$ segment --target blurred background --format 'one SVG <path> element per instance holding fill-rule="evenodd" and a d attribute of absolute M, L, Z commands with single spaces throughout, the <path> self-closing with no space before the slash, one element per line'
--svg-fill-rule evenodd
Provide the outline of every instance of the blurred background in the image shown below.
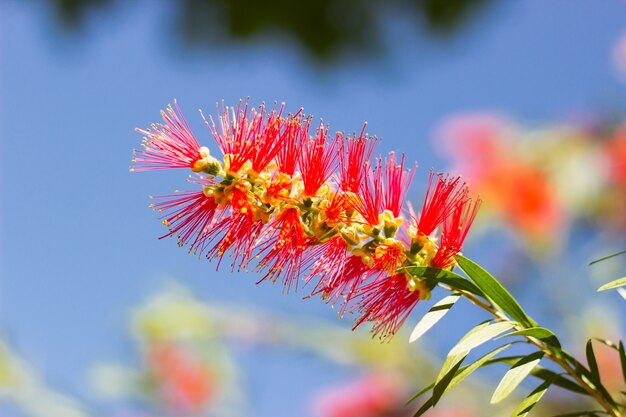
<path fill-rule="evenodd" d="M 159 111 L 176 98 L 201 143 L 216 149 L 196 110 L 212 114 L 219 100 L 231 105 L 248 96 L 253 104 L 283 102 L 291 112 L 300 108 L 331 125 L 331 131 L 359 132 L 365 120 L 368 132 L 381 138 L 380 152 L 399 151 L 420 164 L 409 199 L 419 207 L 430 168 L 462 174 L 486 203 L 464 251 L 501 278 L 536 320 L 559 331 L 567 348 L 580 353 L 588 337 L 624 338 L 624 292 L 595 293 L 601 284 L 625 275 L 625 256 L 590 266 L 593 260 L 626 248 L 626 2 L 578 0 L 496 2 L 492 0 L 295 1 L 209 0 L 0 0 L 0 211 L 0 415 L 8 417 L 157 417 L 161 416 L 342 417 L 408 416 L 420 405 L 403 403 L 432 378 L 450 346 L 483 317 L 462 303 L 418 344 L 408 344 L 408 332 L 442 293 L 419 305 L 391 344 L 372 340 L 366 329 L 353 333 L 349 316 L 340 321 L 330 306 L 303 293 L 281 295 L 281 287 L 255 283 L 260 276 L 235 272 L 189 255 L 172 239 L 156 240 L 164 232 L 157 215 L 148 209 L 149 197 L 185 187 L 185 173 L 162 172 L 140 175 L 129 173 L 130 160 L 142 137 L 133 131 L 159 121 Z M 516 399 L 495 408 L 487 403 L 505 367 L 478 374 L 471 384 L 456 388 L 429 417 L 509 415 Z M 617 357 L 597 346 L 605 378 L 617 381 Z M 537 416 L 560 410 L 570 399 L 556 388 Z"/>

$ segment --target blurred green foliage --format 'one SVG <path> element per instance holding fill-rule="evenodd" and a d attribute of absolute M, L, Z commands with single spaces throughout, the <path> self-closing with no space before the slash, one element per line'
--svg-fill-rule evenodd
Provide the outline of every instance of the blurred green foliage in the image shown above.
<path fill-rule="evenodd" d="M 269 36 L 283 37 L 292 40 L 311 56 L 321 61 L 329 61 L 347 52 L 377 51 L 385 48 L 381 39 L 381 21 L 389 11 L 411 17 L 427 34 L 439 37 L 453 35 L 473 15 L 488 4 L 490 0 L 390 0 L 384 3 L 371 0 L 310 0 L 306 1 L 276 0 L 257 1 L 253 0 L 180 0 L 173 3 L 178 9 L 171 26 L 188 45 L 211 47 L 219 43 Z M 62 24 L 69 29 L 75 29 L 84 24 L 86 13 L 97 12 L 120 5 L 117 0 L 50 0 Z"/>

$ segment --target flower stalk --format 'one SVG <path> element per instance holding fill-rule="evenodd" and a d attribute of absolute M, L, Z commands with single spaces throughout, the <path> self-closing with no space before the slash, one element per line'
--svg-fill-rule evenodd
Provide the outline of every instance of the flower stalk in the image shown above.
<path fill-rule="evenodd" d="M 540 350 L 553 362 L 557 365 L 579 385 L 583 389 L 605 410 L 607 414 L 613 417 L 623 417 L 623 413 L 618 409 L 626 407 L 617 403 L 611 398 L 606 397 L 607 394 L 598 389 L 592 382 L 582 377 L 579 372 L 564 358 L 562 350 L 551 345 L 537 338 L 530 336 L 524 336 L 525 340 Z M 510 322 L 511 320 L 508 316 L 500 311 L 487 300 L 482 300 L 469 292 L 461 290 L 455 290 L 473 304 L 483 310 L 491 314 L 497 321 Z M 571 355 L 567 355 L 569 361 L 573 362 L 578 369 L 585 369 L 584 365 L 574 359 Z M 512 328 L 516 331 L 521 331 L 529 329 L 520 323 L 516 323 Z"/>

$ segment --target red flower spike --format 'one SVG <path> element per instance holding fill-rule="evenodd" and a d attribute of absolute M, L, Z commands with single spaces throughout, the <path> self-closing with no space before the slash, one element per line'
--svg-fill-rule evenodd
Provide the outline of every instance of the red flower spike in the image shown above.
<path fill-rule="evenodd" d="M 190 245 L 190 251 L 219 258 L 218 269 L 225 253 L 230 251 L 234 267 L 246 268 L 252 258 L 260 258 L 259 268 L 267 271 L 262 280 L 282 280 L 286 292 L 297 286 L 300 274 L 310 270 L 305 282 L 318 278 L 312 294 L 321 294 L 332 303 L 341 302 L 340 314 L 357 309 L 361 315 L 355 327 L 366 321 L 374 322 L 373 332 L 386 337 L 396 332 L 425 291 L 417 282 L 409 287 L 406 276 L 396 273 L 399 267 L 426 264 L 442 268 L 452 267 L 481 202 L 469 202 L 467 186 L 459 179 L 431 173 L 421 214 L 415 217 L 409 205 L 410 224 L 403 219 L 403 206 L 415 169 L 404 169 L 404 155 L 398 160 L 395 154 L 369 162 L 375 143 L 361 131 L 359 136 L 346 139 L 339 133 L 330 142 L 327 128 L 322 123 L 310 137 L 311 119 L 300 112 L 282 117 L 284 106 L 266 113 L 264 105 L 251 110 L 242 100 L 237 108 L 224 107 L 217 124 L 210 118 L 206 123 L 225 156 L 222 164 L 209 155 L 208 149 L 199 147 L 185 120 L 170 106 L 164 116 L 165 124 L 144 132 L 144 149 L 135 160 L 143 170 L 186 166 L 199 174 L 190 181 L 201 187 L 202 191 L 180 193 L 163 197 L 154 207 L 167 212 L 163 222 L 171 229 L 165 236 L 177 235 L 180 245 Z M 443 223 L 440 247 L 422 235 L 429 236 Z M 333 173 L 338 160 L 339 172 Z"/>
<path fill-rule="evenodd" d="M 299 167 L 302 177 L 302 181 L 304 185 L 304 190 L 305 196 L 314 197 L 320 188 L 329 178 L 334 168 L 338 153 L 337 154 L 338 137 L 331 143 L 326 141 L 328 134 L 328 128 L 320 124 L 313 139 L 305 139 L 308 134 L 302 133 L 303 142 L 300 145 L 301 154 L 299 160 Z M 308 130 L 310 121 L 306 124 L 302 128 Z"/>
<path fill-rule="evenodd" d="M 374 226 L 379 224 L 379 215 L 385 210 L 391 211 L 395 217 L 400 216 L 402 207 L 411 182 L 414 174 L 414 170 L 404 171 L 404 156 L 403 154 L 399 166 L 396 162 L 395 153 L 391 152 L 385 163 L 384 170 L 382 164 L 382 160 L 378 159 L 375 168 L 368 167 L 367 172 L 367 178 L 361 184 L 360 189 L 361 193 L 351 198 L 354 205 L 355 210 L 361 214 L 368 224 Z"/>
<path fill-rule="evenodd" d="M 374 280 L 382 274 L 382 271 L 371 269 L 368 265 L 363 262 L 361 256 L 348 256 L 342 269 L 337 273 L 331 275 L 327 285 L 323 289 L 324 296 L 328 298 L 331 303 L 336 304 L 342 299 L 342 307 L 339 315 L 343 315 L 347 310 L 353 298 L 361 294 L 361 288 L 373 279 Z"/>
<path fill-rule="evenodd" d="M 260 253 L 267 253 L 259 263 L 259 267 L 269 267 L 268 273 L 258 282 L 268 279 L 274 281 L 281 275 L 287 293 L 295 282 L 296 290 L 298 279 L 303 268 L 303 254 L 305 250 L 309 248 L 314 239 L 310 238 L 305 234 L 298 210 L 294 208 L 287 208 L 280 216 L 272 227 L 278 230 L 274 237 L 267 239 L 260 248 Z"/>
<path fill-rule="evenodd" d="M 282 134 L 282 146 L 277 155 L 277 161 L 280 172 L 293 176 L 295 172 L 300 151 L 300 144 L 308 140 L 308 134 L 311 122 L 310 118 L 305 118 L 300 110 L 293 116 L 288 116 L 285 124 L 285 128 Z"/>
<path fill-rule="evenodd" d="M 210 123 L 205 119 L 206 124 L 224 155 L 230 155 L 229 168 L 230 172 L 238 172 L 247 161 L 251 162 L 252 169 L 257 172 L 261 171 L 274 159 L 281 148 L 284 138 L 281 134 L 285 121 L 282 117 L 282 112 L 284 108 L 284 104 L 277 110 L 272 110 L 266 117 L 264 104 L 260 106 L 258 111 L 253 108 L 248 115 L 248 101 L 244 106 L 240 103 L 235 113 L 235 108 L 223 107 L 222 115 L 218 117 L 220 129 L 219 130 L 211 116 Z"/>
<path fill-rule="evenodd" d="M 466 185 L 461 181 L 461 176 L 454 178 L 444 177 L 443 174 L 437 174 L 436 184 L 433 185 L 434 172 L 431 170 L 426 194 L 422 210 L 416 224 L 418 230 L 426 236 L 430 236 L 435 230 L 440 225 L 453 213 L 458 203 L 467 199 L 468 190 Z"/>
<path fill-rule="evenodd" d="M 374 324 L 372 331 L 383 339 L 393 336 L 401 326 L 420 299 L 420 294 L 418 290 L 410 291 L 408 287 L 406 277 L 402 274 L 396 274 L 373 282 L 362 288 L 361 295 L 361 300 L 359 304 L 359 310 L 362 314 L 355 324 L 353 330 L 365 322 L 373 322 Z"/>
<path fill-rule="evenodd" d="M 366 125 L 365 123 L 362 130 L 358 138 L 346 138 L 341 142 L 340 175 L 340 188 L 345 192 L 358 193 L 362 182 L 364 178 L 364 172 L 363 168 L 369 160 L 375 144 L 375 139 L 368 138 L 364 133 Z"/>
<path fill-rule="evenodd" d="M 175 101 L 175 109 L 169 104 L 166 110 L 161 112 L 165 125 L 155 124 L 147 130 L 137 129 L 135 130 L 145 136 L 142 143 L 144 150 L 136 151 L 132 162 L 138 165 L 131 166 L 131 171 L 142 171 L 181 168 L 191 169 L 198 160 L 202 159 L 200 152 L 200 146 Z"/>
<path fill-rule="evenodd" d="M 379 215 L 382 211 L 384 201 L 382 171 L 382 162 L 379 158 L 376 162 L 376 166 L 373 170 L 371 166 L 368 162 L 365 169 L 367 177 L 361 183 L 360 194 L 352 194 L 349 199 L 354 208 L 365 220 L 368 224 L 374 226 L 379 224 Z"/>
<path fill-rule="evenodd" d="M 402 153 L 400 164 L 396 164 L 395 152 L 391 152 L 385 164 L 385 189 L 383 205 L 383 210 L 389 210 L 393 213 L 395 217 L 399 217 L 409 188 L 415 172 L 416 165 L 410 170 L 404 171 L 404 161 L 405 157 Z"/>
<path fill-rule="evenodd" d="M 348 255 L 347 251 L 348 247 L 344 239 L 340 236 L 336 236 L 319 246 L 321 253 L 312 266 L 312 269 L 306 280 L 307 285 L 315 276 L 319 277 L 319 281 L 314 288 L 311 295 L 315 295 L 319 293 L 324 292 L 331 288 L 343 275 L 344 269 Z"/>
<path fill-rule="evenodd" d="M 461 251 L 463 243 L 477 214 L 481 204 L 480 198 L 474 202 L 470 199 L 466 199 L 458 202 L 453 213 L 445 221 L 443 227 L 440 245 L 436 253 L 431 262 L 432 266 L 440 268 L 449 268 L 455 264 L 454 257 Z"/>
<path fill-rule="evenodd" d="M 179 241 L 179 246 L 190 245 L 189 251 L 194 253 L 198 251 L 202 252 L 203 244 L 207 237 L 217 210 L 217 205 L 212 197 L 207 197 L 203 191 L 184 191 L 180 193 L 156 197 L 166 199 L 151 206 L 158 211 L 167 211 L 171 212 L 164 217 L 163 223 L 170 228 L 170 232 L 165 235 L 160 237 L 160 239 L 175 235 Z"/>
<path fill-rule="evenodd" d="M 247 265 L 252 256 L 252 251 L 257 238 L 263 227 L 263 222 L 255 218 L 253 205 L 251 201 L 252 197 L 251 193 L 234 187 L 231 192 L 231 203 L 232 211 L 231 215 L 216 223 L 209 232 L 206 242 L 207 246 L 221 235 L 221 239 L 208 251 L 207 256 L 208 260 L 219 256 L 218 268 L 226 252 L 230 250 L 233 258 L 233 269 L 237 263 L 239 269 Z"/>

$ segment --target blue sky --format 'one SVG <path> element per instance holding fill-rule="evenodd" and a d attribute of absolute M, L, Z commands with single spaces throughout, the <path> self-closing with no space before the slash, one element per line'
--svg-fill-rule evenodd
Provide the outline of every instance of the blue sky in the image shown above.
<path fill-rule="evenodd" d="M 331 130 L 356 131 L 367 120 L 369 133 L 382 137 L 381 151 L 399 150 L 421 165 L 410 198 L 417 202 L 430 166 L 442 167 L 430 140 L 432 129 L 447 115 L 466 110 L 491 109 L 531 123 L 555 119 L 579 112 L 609 111 L 624 115 L 626 88 L 611 65 L 611 48 L 626 27 L 626 3 L 622 1 L 532 1 L 495 2 L 450 41 L 434 41 L 413 27 L 409 20 L 394 15 L 385 20 L 385 36 L 391 48 L 386 56 L 354 56 L 325 69 L 318 67 L 284 38 L 222 45 L 206 53 L 187 50 L 160 29 L 171 11 L 169 2 L 136 1 L 111 11 L 89 15 L 86 27 L 76 36 L 65 33 L 51 22 L 51 12 L 39 2 L 4 1 L 0 5 L 0 48 L 1 227 L 0 324 L 7 339 L 55 385 L 86 397 L 85 371 L 93 361 L 128 357 L 125 329 L 128 310 L 168 280 L 179 279 L 204 298 L 334 318 L 334 314 L 323 302 L 301 301 L 299 296 L 281 296 L 278 286 L 255 284 L 257 277 L 230 273 L 227 267 L 215 273 L 215 264 L 200 261 L 177 248 L 175 240 L 156 240 L 163 230 L 155 214 L 147 208 L 149 194 L 163 194 L 184 186 L 184 173 L 129 174 L 130 154 L 142 139 L 133 129 L 158 121 L 159 111 L 176 98 L 199 137 L 210 146 L 214 146 L 195 111 L 200 107 L 210 114 L 219 99 L 231 104 L 250 95 L 252 103 L 284 101 L 291 111 L 300 107 L 331 124 Z M 292 415 L 304 393 L 280 402 L 265 398 L 262 410 L 269 415 Z M 296 360 L 295 371 L 314 380 L 326 380 L 310 366 Z M 467 251 L 482 259 L 478 248 Z"/>

